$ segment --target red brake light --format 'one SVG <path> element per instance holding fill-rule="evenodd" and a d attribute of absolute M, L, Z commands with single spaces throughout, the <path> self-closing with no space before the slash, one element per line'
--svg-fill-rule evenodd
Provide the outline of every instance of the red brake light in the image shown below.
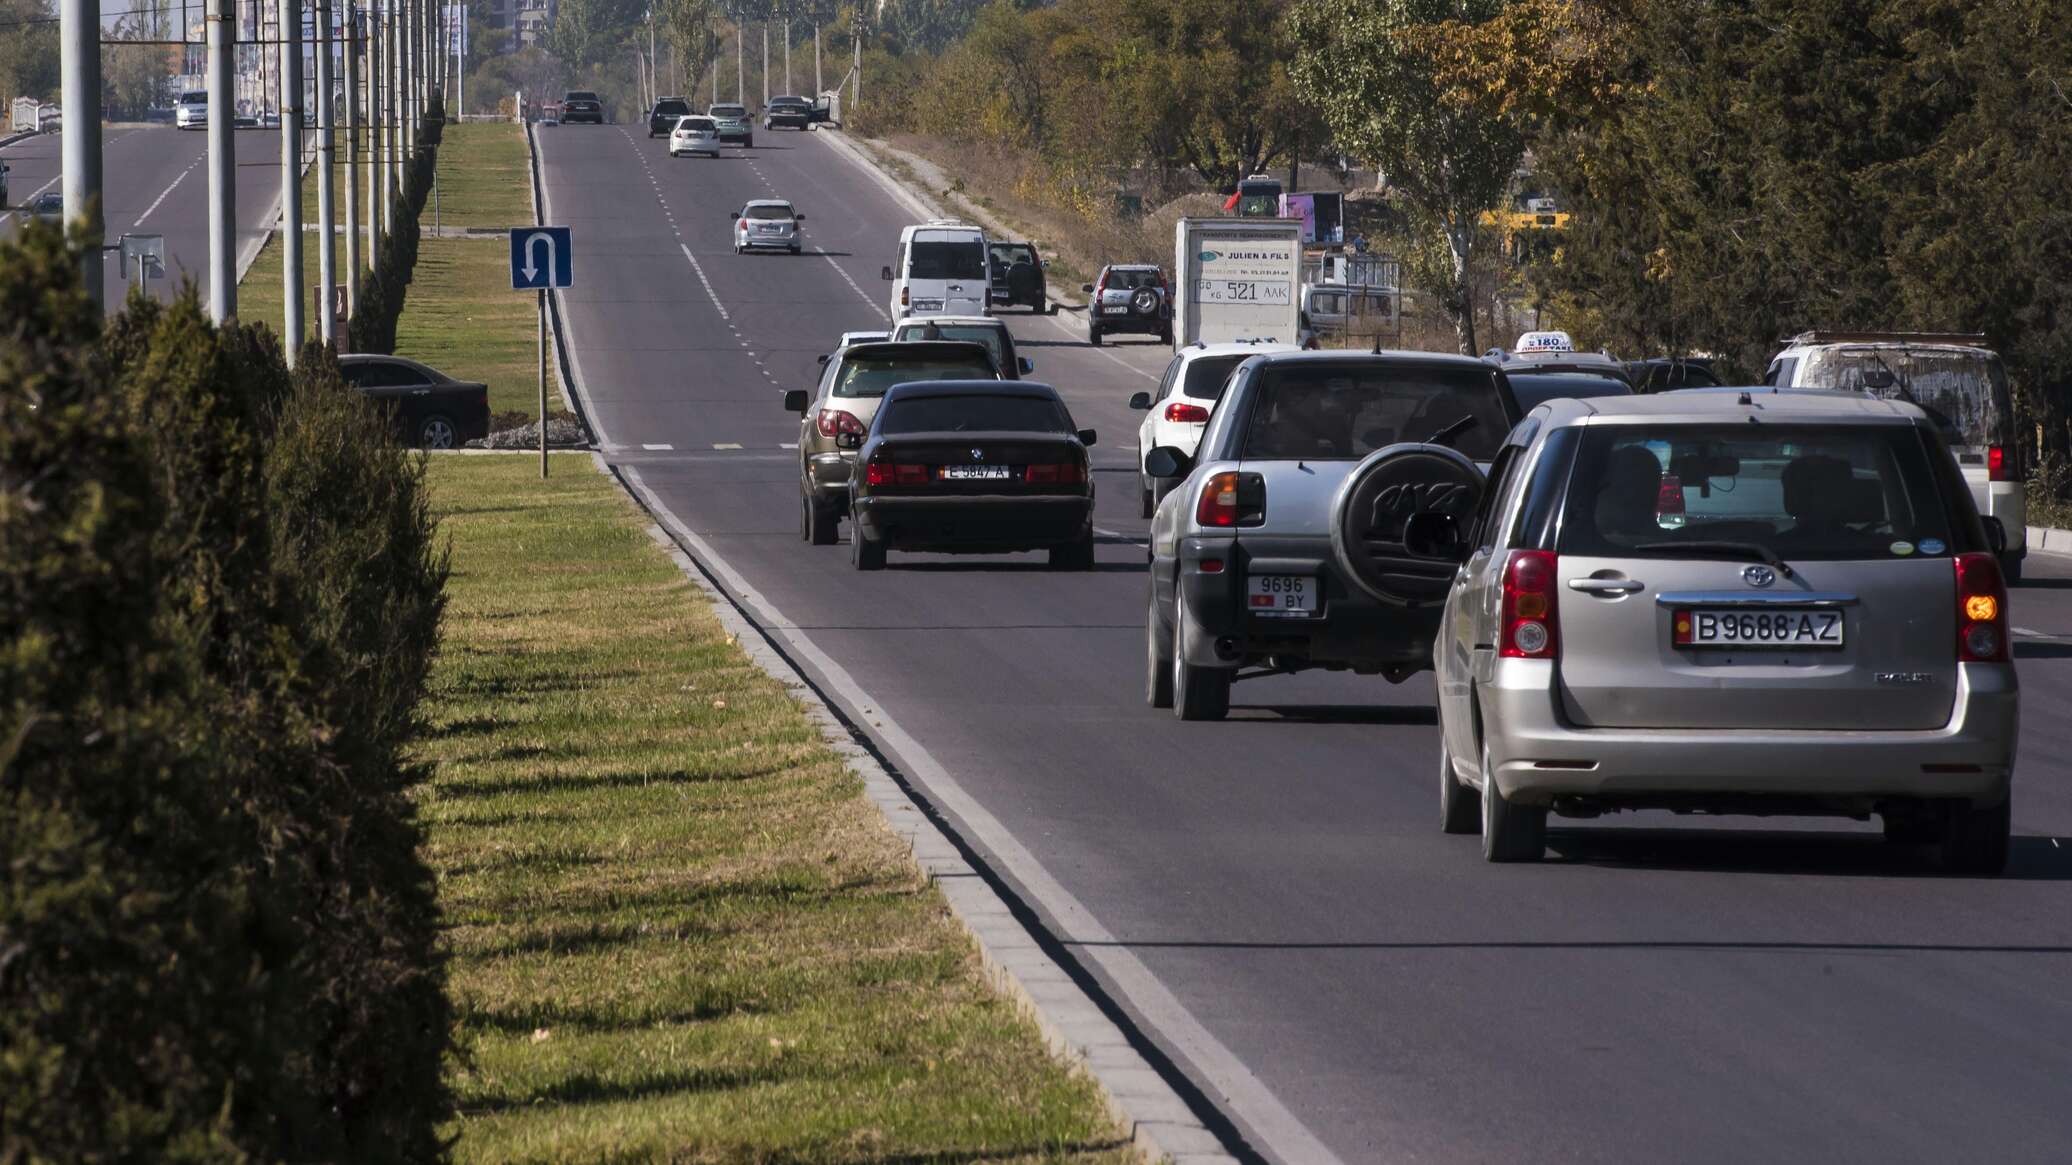
<path fill-rule="evenodd" d="M 868 485 L 877 486 L 891 484 L 894 479 L 893 468 L 889 463 L 871 462 L 866 466 L 866 480 Z"/>
<path fill-rule="evenodd" d="M 1514 550 L 1505 565 L 1501 601 L 1501 630 L 1500 655 L 1511 658 L 1550 659 L 1557 657 L 1559 643 L 1556 586 L 1558 557 L 1550 551 Z"/>
<path fill-rule="evenodd" d="M 1165 420 L 1178 423 L 1205 423 L 1209 418 L 1209 409 L 1198 405 L 1176 402 L 1168 405 L 1164 411 Z"/>
<path fill-rule="evenodd" d="M 1660 483 L 1656 511 L 1658 518 L 1672 515 L 1681 516 L 1686 514 L 1686 508 L 1682 485 L 1679 477 L 1672 474 L 1663 474 Z"/>
<path fill-rule="evenodd" d="M 885 462 L 870 462 L 866 468 L 866 480 L 868 485 L 927 485 L 933 480 L 930 467 L 917 464 L 897 464 Z"/>
<path fill-rule="evenodd" d="M 2019 479 L 2015 457 L 2011 455 L 2012 451 L 2002 446 L 1991 446 L 1986 453 L 1989 481 L 2015 481 Z"/>
<path fill-rule="evenodd" d="M 2003 578 L 1997 559 L 1991 553 L 1971 552 L 1954 557 L 1957 600 L 1957 657 L 1960 662 L 2004 662 L 2008 659 L 2007 596 Z"/>
<path fill-rule="evenodd" d="M 852 433 L 862 437 L 866 431 L 861 421 L 853 414 L 837 409 L 823 408 L 816 414 L 816 429 L 822 437 L 831 439 L 841 433 Z"/>
<path fill-rule="evenodd" d="M 1264 522 L 1265 508 L 1264 480 L 1256 473 L 1224 472 L 1210 476 L 1203 487 L 1197 503 L 1196 520 L 1202 527 L 1229 528 L 1260 525 Z"/>
<path fill-rule="evenodd" d="M 1030 464 L 1024 468 L 1024 481 L 1028 484 L 1082 484 L 1086 479 L 1085 468 L 1076 462 L 1057 464 Z"/>

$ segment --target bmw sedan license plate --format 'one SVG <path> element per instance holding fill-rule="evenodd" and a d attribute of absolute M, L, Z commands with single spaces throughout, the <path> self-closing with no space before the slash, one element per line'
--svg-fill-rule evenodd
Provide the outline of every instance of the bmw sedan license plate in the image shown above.
<path fill-rule="evenodd" d="M 1011 475 L 1010 467 L 1002 465 L 951 465 L 942 467 L 941 473 L 944 480 L 960 481 L 979 480 L 1008 480 Z"/>
<path fill-rule="evenodd" d="M 1313 615 L 1317 610 L 1317 580 L 1312 576 L 1254 575 L 1247 578 L 1247 607 L 1255 614 L 1284 616 Z"/>
<path fill-rule="evenodd" d="M 1786 608 L 1752 610 L 1691 608 L 1674 611 L 1672 618 L 1672 638 L 1675 645 L 1697 647 L 1840 647 L 1845 644 L 1843 612 L 1826 609 Z"/>

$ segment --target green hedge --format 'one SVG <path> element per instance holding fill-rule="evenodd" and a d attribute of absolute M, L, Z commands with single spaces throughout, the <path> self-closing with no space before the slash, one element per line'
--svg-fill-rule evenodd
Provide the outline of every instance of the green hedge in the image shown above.
<path fill-rule="evenodd" d="M 31 224 L 0 256 L 0 626 L 0 1161 L 229 1160 L 426 1161 L 446 1156 L 436 1129 L 452 1110 L 440 1073 L 450 1034 L 431 873 L 422 861 L 408 790 L 422 775 L 406 754 L 436 637 L 445 574 L 417 457 L 401 449 L 367 401 L 343 387 L 325 349 L 311 345 L 293 374 L 263 327 L 211 328 L 192 293 L 166 307 L 137 297 L 104 328 L 79 286 L 77 255 L 52 230 Z"/>
<path fill-rule="evenodd" d="M 405 168 L 400 190 L 395 195 L 394 228 L 382 238 L 374 272 L 363 275 L 356 300 L 357 314 L 349 323 L 348 334 L 352 352 L 390 353 L 394 348 L 397 325 L 411 280 L 420 240 L 419 218 L 431 190 L 437 150 L 443 134 L 444 118 L 435 98 L 418 138 L 423 147 Z"/>

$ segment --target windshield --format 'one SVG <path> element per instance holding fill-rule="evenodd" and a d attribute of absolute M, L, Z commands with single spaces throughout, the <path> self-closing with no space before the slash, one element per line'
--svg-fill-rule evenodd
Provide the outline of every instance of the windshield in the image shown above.
<path fill-rule="evenodd" d="M 891 357 L 852 357 L 846 360 L 833 388 L 835 397 L 881 397 L 893 385 L 906 382 L 957 379 L 995 379 L 996 372 L 983 357 L 975 356 L 969 359 L 942 358 L 926 359 Z"/>
<path fill-rule="evenodd" d="M 1210 356 L 1198 358 L 1188 365 L 1181 390 L 1184 395 L 1199 399 L 1219 400 L 1229 375 L 1253 354 L 1245 353 L 1225 356 Z"/>
<path fill-rule="evenodd" d="M 1623 381 L 1588 373 L 1513 373 L 1508 379 L 1519 409 L 1523 414 L 1550 400 L 1566 398 L 1578 399 L 1617 395 L 1631 395 L 1631 390 Z"/>
<path fill-rule="evenodd" d="M 1635 426 L 1592 426 L 1585 431 L 1569 487 L 1558 552 L 1588 556 L 1677 555 L 1674 543 L 1727 541 L 1758 544 L 1787 561 L 1946 556 L 1964 548 L 1952 546 L 1951 524 L 1921 437 L 1910 426 L 1714 425 Z"/>
<path fill-rule="evenodd" d="M 686 113 L 689 108 L 688 103 L 681 101 L 661 101 L 656 107 L 655 114 L 660 115 L 680 115 Z"/>
<path fill-rule="evenodd" d="M 708 111 L 711 116 L 718 118 L 740 119 L 746 115 L 746 107 L 739 105 L 713 105 Z"/>
<path fill-rule="evenodd" d="M 1336 362 L 1288 362 L 1263 371 L 1241 454 L 1244 459 L 1353 460 L 1393 443 L 1426 441 L 1467 417 L 1473 422 L 1453 438 L 1450 446 L 1477 461 L 1489 461 L 1511 426 L 1493 370 Z"/>
<path fill-rule="evenodd" d="M 1070 431 L 1069 419 L 1058 403 L 1040 396 L 974 395 L 917 397 L 896 401 L 878 417 L 878 430 L 885 434 L 1008 431 L 1059 433 Z"/>
<path fill-rule="evenodd" d="M 1969 449 L 2012 444 L 2012 409 L 2004 372 L 1998 356 L 1980 349 L 1912 349 L 1897 347 L 1819 347 L 1806 353 L 1797 386 L 1848 390 L 1916 404 L 1936 417 L 1947 433 L 1953 431 L 1952 444 Z"/>
<path fill-rule="evenodd" d="M 898 330 L 896 339 L 902 341 L 941 340 L 975 342 L 986 347 L 997 367 L 1004 370 L 1008 367 L 1009 353 L 1003 328 L 979 324 L 959 325 L 921 322 L 904 324 Z"/>
<path fill-rule="evenodd" d="M 207 100 L 207 94 L 203 92 L 191 92 L 181 95 L 179 100 L 183 104 L 205 104 Z"/>
<path fill-rule="evenodd" d="M 977 241 L 940 241 L 919 239 L 912 244 L 907 273 L 909 278 L 928 279 L 981 279 L 987 276 L 985 251 Z"/>
<path fill-rule="evenodd" d="M 788 205 L 766 205 L 751 205 L 745 208 L 744 217 L 756 220 L 766 220 L 789 221 L 794 217 L 794 210 Z"/>

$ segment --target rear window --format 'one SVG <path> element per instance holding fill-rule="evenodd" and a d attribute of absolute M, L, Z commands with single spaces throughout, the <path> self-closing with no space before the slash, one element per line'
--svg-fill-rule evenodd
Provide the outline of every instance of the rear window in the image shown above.
<path fill-rule="evenodd" d="M 837 397 L 881 397 L 893 385 L 905 382 L 958 379 L 993 379 L 997 373 L 982 357 L 966 360 L 851 357 L 845 361 L 834 385 L 833 395 Z"/>
<path fill-rule="evenodd" d="M 663 101 L 658 103 L 655 112 L 657 116 L 682 115 L 689 111 L 688 103 L 681 101 Z"/>
<path fill-rule="evenodd" d="M 794 216 L 794 210 L 787 205 L 769 205 L 751 205 L 746 207 L 744 217 L 755 220 L 790 221 Z"/>
<path fill-rule="evenodd" d="M 1449 444 L 1475 461 L 1490 461 L 1510 427 L 1493 370 L 1290 361 L 1263 370 L 1240 456 L 1248 459 L 1355 460 L 1392 443 L 1425 441 L 1466 417 L 1471 421 Z"/>
<path fill-rule="evenodd" d="M 908 277 L 924 279 L 981 279 L 987 277 L 986 253 L 977 240 L 959 241 L 918 239 L 912 244 L 908 265 Z"/>
<path fill-rule="evenodd" d="M 179 101 L 184 104 L 205 104 L 207 100 L 207 92 L 191 92 L 180 95 Z"/>
<path fill-rule="evenodd" d="M 998 369 L 1004 370 L 1009 366 L 1003 328 L 976 324 L 966 325 L 917 323 L 900 327 L 896 339 L 903 341 L 941 340 L 974 342 L 986 346 Z"/>
<path fill-rule="evenodd" d="M 971 395 L 917 397 L 896 401 L 878 416 L 878 431 L 888 434 L 946 432 L 973 432 L 1002 431 L 1060 433 L 1070 431 L 1069 419 L 1058 402 L 1042 397 L 977 394 Z"/>
<path fill-rule="evenodd" d="M 710 106 L 708 113 L 715 117 L 738 118 L 746 115 L 746 106 L 728 104 Z"/>
<path fill-rule="evenodd" d="M 597 94 L 589 91 L 571 91 L 566 94 L 565 101 L 585 101 L 594 102 L 598 100 Z"/>
<path fill-rule="evenodd" d="M 1110 290 L 1134 290 L 1146 287 L 1157 288 L 1163 286 L 1163 275 L 1158 269 L 1146 269 L 1124 270 L 1111 269 L 1107 274 L 1106 287 Z"/>
<path fill-rule="evenodd" d="M 1508 379 L 1520 412 L 1529 412 L 1537 406 L 1550 400 L 1567 398 L 1578 399 L 1616 395 L 1631 395 L 1631 390 L 1624 382 L 1588 373 L 1555 373 L 1551 374 L 1511 374 Z"/>
<path fill-rule="evenodd" d="M 1247 353 L 1224 356 L 1210 356 L 1198 358 L 1188 365 L 1181 388 L 1183 394 L 1193 398 L 1214 400 L 1219 399 L 1230 374 L 1252 354 Z"/>
<path fill-rule="evenodd" d="M 715 124 L 711 118 L 702 116 L 694 116 L 680 119 L 676 127 L 681 130 L 711 131 Z"/>
<path fill-rule="evenodd" d="M 1756 543 L 1788 561 L 1943 557 L 1966 548 L 1952 545 L 1951 519 L 1920 433 L 1908 426 L 1741 425 L 1591 426 L 1585 432 L 1571 478 L 1558 551 L 1565 554 L 1617 557 L 1631 555 L 1676 557 L 1678 543 L 1716 541 Z"/>
<path fill-rule="evenodd" d="M 1922 407 L 1950 434 L 1953 445 L 1971 449 L 2012 444 L 2012 409 L 2004 370 L 1998 356 L 1981 350 L 1921 350 L 1897 348 L 1815 348 L 1806 353 L 1797 386 L 1857 391 L 1879 398 L 1905 401 Z"/>

